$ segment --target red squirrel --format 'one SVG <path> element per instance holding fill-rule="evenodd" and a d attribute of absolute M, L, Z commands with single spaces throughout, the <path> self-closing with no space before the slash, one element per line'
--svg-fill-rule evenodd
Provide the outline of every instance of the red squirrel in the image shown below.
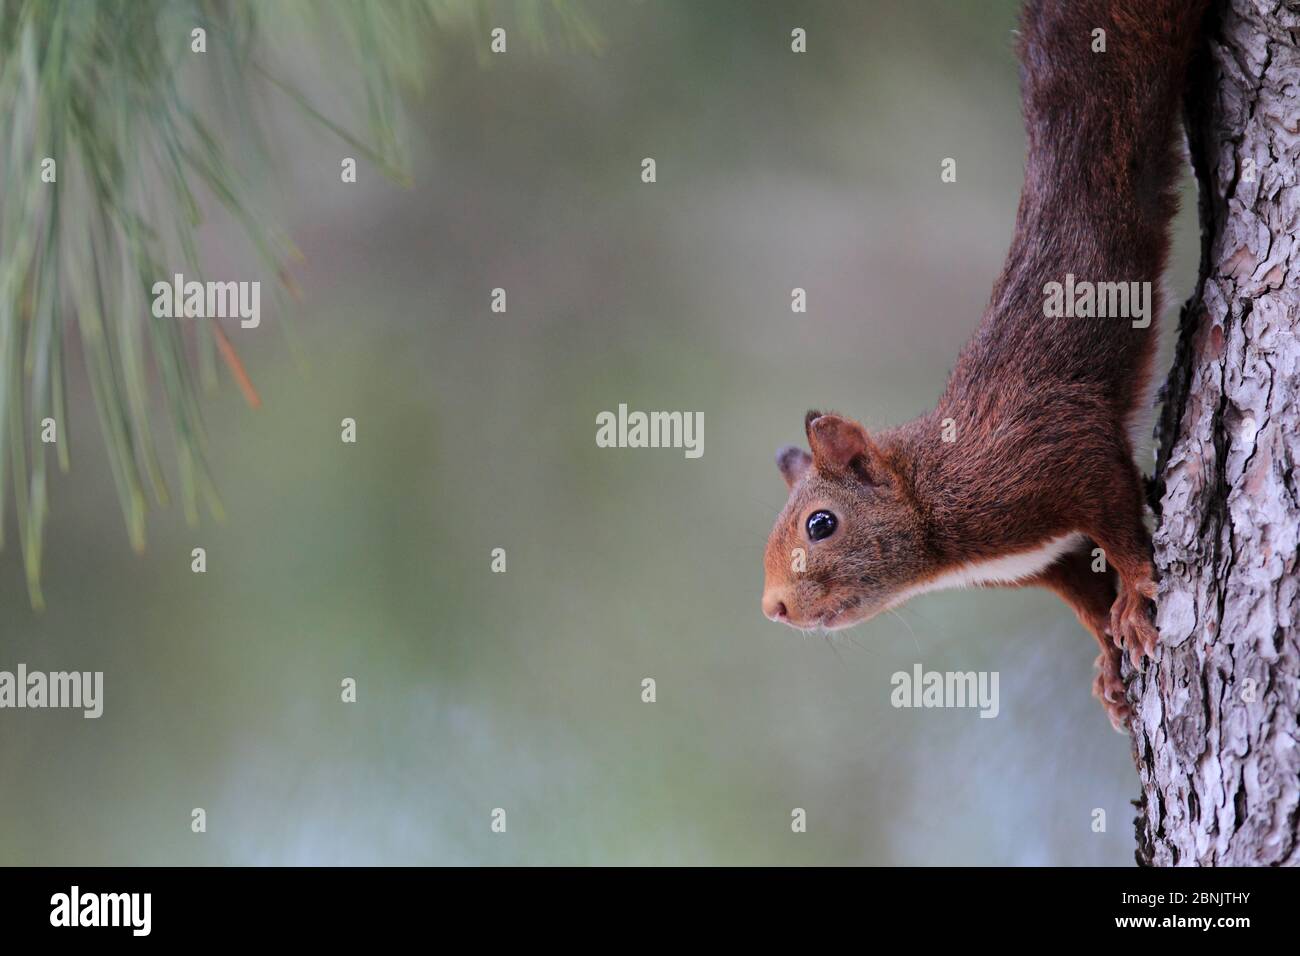
<path fill-rule="evenodd" d="M 1131 716 L 1120 668 L 1124 648 L 1138 667 L 1159 638 L 1151 617 L 1157 589 L 1144 516 L 1144 480 L 1134 462 L 1130 430 L 1148 405 L 1163 273 L 1181 163 L 1180 107 L 1189 64 L 1206 0 L 1029 0 L 1023 11 L 1018 49 L 1028 147 L 1025 176 L 1009 255 L 978 329 L 962 351 L 935 409 L 910 422 L 871 434 L 858 422 L 834 413 L 807 412 L 804 429 L 811 452 L 786 446 L 776 458 L 791 494 L 767 541 L 762 609 L 768 618 L 800 628 L 836 629 L 860 623 L 926 590 L 971 584 L 1049 587 L 1066 601 L 1102 647 L 1094 690 L 1118 730 Z M 1050 298 L 1076 279 L 1089 283 L 1149 283 L 1147 320 L 1051 307 Z"/>

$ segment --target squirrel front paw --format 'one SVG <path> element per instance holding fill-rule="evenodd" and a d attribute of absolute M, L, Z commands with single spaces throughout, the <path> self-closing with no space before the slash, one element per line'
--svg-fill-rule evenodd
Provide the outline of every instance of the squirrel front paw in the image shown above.
<path fill-rule="evenodd" d="M 1142 659 L 1153 656 L 1158 639 L 1158 632 L 1151 620 L 1158 586 L 1148 573 L 1139 578 L 1121 580 L 1118 594 L 1111 608 L 1110 623 L 1110 632 L 1117 647 L 1128 651 L 1130 660 L 1135 668 L 1140 668 Z"/>
<path fill-rule="evenodd" d="M 1115 730 L 1121 732 L 1127 731 L 1131 714 L 1131 710 L 1127 697 L 1127 689 L 1120 675 L 1118 667 L 1119 653 L 1103 652 L 1095 661 L 1098 672 L 1093 684 L 1093 693 L 1102 704 Z"/>

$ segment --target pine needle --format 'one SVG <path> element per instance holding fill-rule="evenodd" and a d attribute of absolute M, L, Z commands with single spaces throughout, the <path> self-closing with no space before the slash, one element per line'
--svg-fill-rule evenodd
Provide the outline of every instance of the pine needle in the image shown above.
<path fill-rule="evenodd" d="M 65 368 L 69 348 L 80 348 L 131 546 L 143 551 L 147 497 L 165 505 L 171 497 L 149 419 L 154 390 L 160 388 L 177 458 L 176 467 L 186 520 L 197 523 L 200 499 L 220 516 L 198 399 L 198 387 L 218 380 L 217 354 L 253 409 L 261 401 L 234 347 L 215 320 L 156 318 L 150 310 L 152 284 L 178 273 L 204 281 L 196 237 L 208 207 L 218 206 L 236 222 L 268 275 L 280 277 L 287 294 L 299 295 L 285 267 L 298 253 L 267 217 L 250 183 L 268 181 L 271 132 L 258 121 L 262 103 L 279 98 L 397 182 L 409 183 L 399 130 L 401 95 L 421 88 L 433 39 L 440 33 L 483 46 L 479 17 L 515 28 L 539 47 L 547 30 L 574 46 L 599 47 L 600 35 L 574 1 L 524 0 L 498 6 L 473 0 L 228 0 L 0 0 L 0 111 L 7 133 L 0 141 L 0 546 L 5 545 L 5 510 L 11 492 L 31 604 L 40 609 L 44 527 L 48 511 L 47 456 L 52 453 L 65 472 L 71 461 Z M 285 66 L 303 46 L 318 53 L 329 73 L 360 92 L 358 107 L 368 119 L 364 136 L 321 110 Z M 205 30 L 205 51 L 193 50 L 193 30 Z"/>

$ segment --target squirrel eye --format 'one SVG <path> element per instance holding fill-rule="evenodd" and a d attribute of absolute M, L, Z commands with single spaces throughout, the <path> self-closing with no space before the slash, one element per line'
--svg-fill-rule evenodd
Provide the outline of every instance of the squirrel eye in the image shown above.
<path fill-rule="evenodd" d="M 825 539 L 833 533 L 837 526 L 837 519 L 831 512 L 820 510 L 809 516 L 806 526 L 809 538 L 814 541 Z"/>

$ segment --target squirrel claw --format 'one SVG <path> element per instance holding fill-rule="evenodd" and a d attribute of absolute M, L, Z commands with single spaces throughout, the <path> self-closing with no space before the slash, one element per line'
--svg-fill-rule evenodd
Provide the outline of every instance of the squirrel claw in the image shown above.
<path fill-rule="evenodd" d="M 1096 661 L 1098 672 L 1094 681 L 1093 693 L 1101 702 L 1114 729 L 1119 732 L 1125 732 L 1128 728 L 1131 712 L 1124 683 L 1119 675 L 1112 655 L 1102 654 Z"/>
<path fill-rule="evenodd" d="M 1156 583 L 1148 577 L 1131 584 L 1124 582 L 1111 609 L 1110 632 L 1117 647 L 1126 650 L 1135 669 L 1141 670 L 1143 658 L 1153 657 L 1159 634 L 1150 618 L 1149 607 L 1156 594 Z"/>

